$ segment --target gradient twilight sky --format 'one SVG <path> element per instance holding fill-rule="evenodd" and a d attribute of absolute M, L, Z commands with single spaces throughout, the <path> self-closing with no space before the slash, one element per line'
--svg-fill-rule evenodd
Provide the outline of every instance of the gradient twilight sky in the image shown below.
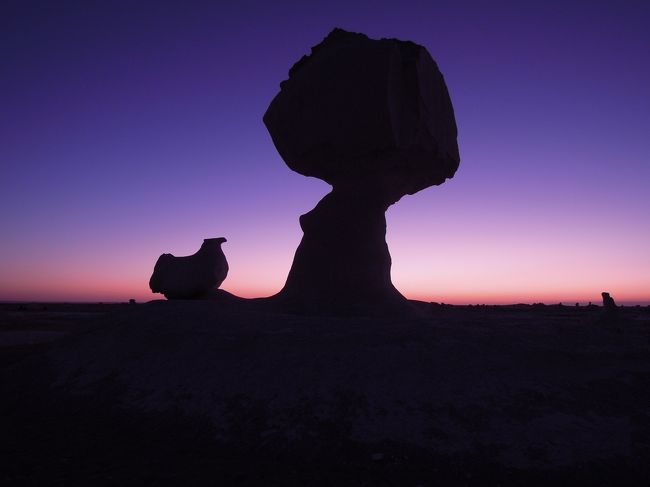
<path fill-rule="evenodd" d="M 297 219 L 330 190 L 326 183 L 294 173 L 280 160 L 261 118 L 292 65 L 335 26 L 365 33 L 373 38 L 394 37 L 423 44 L 438 63 L 448 85 L 458 123 L 461 166 L 453 180 L 405 198 L 389 209 L 387 240 L 393 257 L 393 282 L 407 297 L 453 303 L 484 303 L 600 301 L 600 291 L 610 291 L 617 301 L 650 303 L 650 1 L 455 1 L 199 2 L 53 1 L 3 0 L 0 15 L 0 300 L 111 301 L 156 299 L 147 282 L 159 253 L 194 254 L 205 237 L 225 236 L 230 272 L 222 288 L 246 297 L 275 294 L 283 285 L 302 234 Z"/>

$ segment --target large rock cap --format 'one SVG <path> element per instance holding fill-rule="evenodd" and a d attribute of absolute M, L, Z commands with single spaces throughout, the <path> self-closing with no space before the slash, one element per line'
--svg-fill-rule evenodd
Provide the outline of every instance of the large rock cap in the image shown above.
<path fill-rule="evenodd" d="M 454 175 L 459 163 L 456 126 L 453 109 L 442 74 L 425 48 L 414 43 L 391 39 L 371 40 L 366 35 L 334 29 L 325 39 L 291 68 L 288 79 L 281 83 L 281 90 L 271 103 L 264 117 L 264 121 L 281 156 L 291 169 L 305 175 L 320 178 L 333 185 L 360 184 L 376 188 L 390 204 L 406 194 L 412 194 L 429 186 L 440 184 Z"/>

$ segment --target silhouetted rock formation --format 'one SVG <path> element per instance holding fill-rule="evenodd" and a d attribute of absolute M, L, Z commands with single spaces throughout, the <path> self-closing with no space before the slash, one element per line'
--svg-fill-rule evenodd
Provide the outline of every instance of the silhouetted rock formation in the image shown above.
<path fill-rule="evenodd" d="M 619 313 L 618 308 L 614 300 L 608 292 L 602 292 L 601 294 L 603 302 L 603 309 L 602 314 L 600 318 L 601 323 L 610 327 L 613 327 L 617 332 L 622 333 L 621 324 L 619 318 Z"/>
<path fill-rule="evenodd" d="M 617 309 L 617 305 L 616 305 L 614 300 L 610 295 L 608 292 L 602 292 L 603 307 L 606 309 L 613 310 Z"/>
<path fill-rule="evenodd" d="M 299 303 L 305 308 L 328 309 L 402 302 L 406 299 L 392 286 L 390 275 L 391 259 L 385 240 L 386 225 L 385 210 L 403 196 L 443 182 L 454 175 L 459 163 L 454 113 L 444 80 L 437 66 L 425 48 L 416 44 L 392 39 L 371 40 L 365 35 L 336 29 L 291 68 L 288 80 L 281 82 L 281 90 L 272 101 L 264 117 L 264 121 L 280 154 L 289 167 L 298 173 L 323 179 L 333 186 L 333 190 L 321 200 L 315 208 L 299 219 L 305 236 L 298 248 L 285 287 L 277 297 Z"/>
<path fill-rule="evenodd" d="M 164 294 L 167 299 L 190 299 L 203 296 L 212 291 L 216 290 L 226 278 L 228 271 L 228 264 L 225 256 L 221 248 L 221 243 L 226 242 L 226 238 L 213 238 L 204 240 L 200 249 L 193 255 L 181 257 L 176 257 L 171 254 L 163 254 L 158 258 L 149 284 L 152 292 Z"/>

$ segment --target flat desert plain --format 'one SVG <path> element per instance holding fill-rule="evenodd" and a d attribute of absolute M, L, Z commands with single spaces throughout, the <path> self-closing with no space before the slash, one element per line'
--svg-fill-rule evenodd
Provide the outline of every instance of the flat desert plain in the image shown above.
<path fill-rule="evenodd" d="M 414 302 L 417 313 L 407 317 L 318 317 L 281 313 L 252 301 L 220 300 L 212 301 L 154 301 L 142 304 L 0 304 L 0 432 L 0 484 L 5 485 L 205 485 L 269 486 L 344 485 L 393 486 L 478 485 L 650 485 L 650 307 L 623 307 L 612 318 L 599 306 L 451 306 Z"/>

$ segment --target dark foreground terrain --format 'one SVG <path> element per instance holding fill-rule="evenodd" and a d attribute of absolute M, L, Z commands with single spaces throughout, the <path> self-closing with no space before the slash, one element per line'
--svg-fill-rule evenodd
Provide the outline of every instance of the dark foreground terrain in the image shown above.
<path fill-rule="evenodd" d="M 356 485 L 381 486 L 482 485 L 650 485 L 650 308 L 621 308 L 617 316 L 607 318 L 600 307 L 520 306 L 437 306 L 418 303 L 419 316 L 400 319 L 304 317 L 265 310 L 242 302 L 187 301 L 92 305 L 0 305 L 0 485 L 214 485 L 259 486 Z"/>

